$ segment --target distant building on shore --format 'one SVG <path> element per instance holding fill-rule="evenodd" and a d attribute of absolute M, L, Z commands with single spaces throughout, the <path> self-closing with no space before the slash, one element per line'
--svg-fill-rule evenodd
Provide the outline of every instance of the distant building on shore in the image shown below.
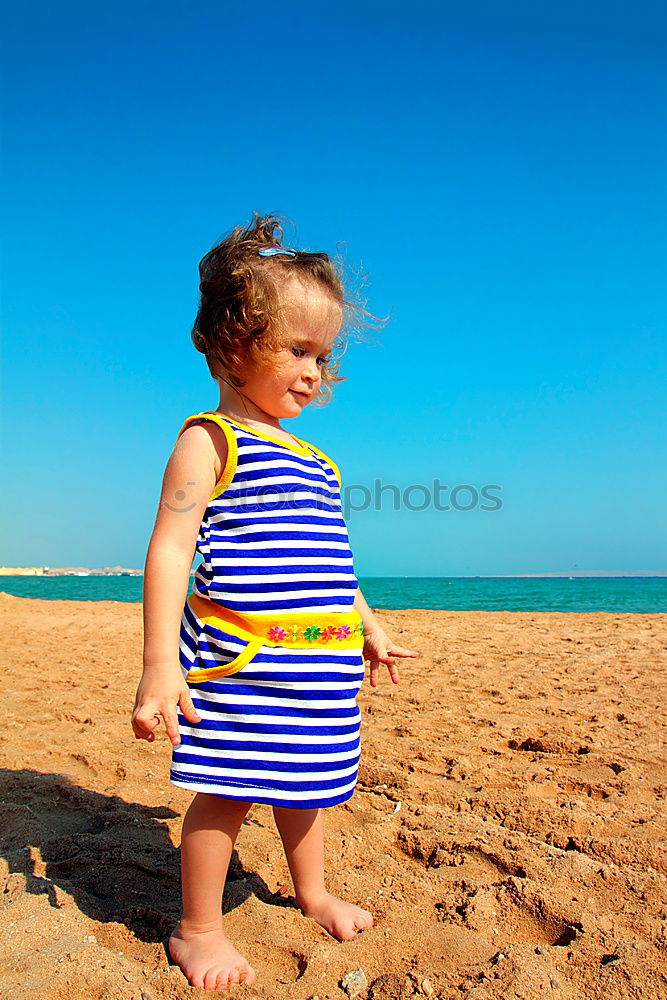
<path fill-rule="evenodd" d="M 50 571 L 49 567 L 0 567 L 0 575 L 5 576 L 42 576 L 49 575 Z"/>
<path fill-rule="evenodd" d="M 0 576 L 124 576 L 142 576 L 144 571 L 136 569 L 130 569 L 119 566 L 92 569 L 85 567 L 74 567 L 52 568 L 47 566 L 35 567 L 8 567 L 0 566 Z"/>

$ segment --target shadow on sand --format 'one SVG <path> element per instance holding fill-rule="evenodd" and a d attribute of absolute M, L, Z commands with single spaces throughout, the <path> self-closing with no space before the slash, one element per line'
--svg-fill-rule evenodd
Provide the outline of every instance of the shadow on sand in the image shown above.
<path fill-rule="evenodd" d="M 180 916 L 180 851 L 172 842 L 166 822 L 179 814 L 167 807 L 149 807 L 79 787 L 66 775 L 42 773 L 28 769 L 16 770 L 0 769 L 0 849 L 11 871 L 4 892 L 9 892 L 18 872 L 24 892 L 47 895 L 51 906 L 59 908 L 56 886 L 70 894 L 82 912 L 98 922 L 112 921 L 124 924 L 141 942 L 165 942 Z M 229 913 L 253 894 L 264 902 L 282 907 L 295 905 L 293 900 L 272 892 L 258 874 L 244 868 L 235 850 L 231 858 L 221 912 Z M 248 815 L 243 823 L 254 822 Z"/>

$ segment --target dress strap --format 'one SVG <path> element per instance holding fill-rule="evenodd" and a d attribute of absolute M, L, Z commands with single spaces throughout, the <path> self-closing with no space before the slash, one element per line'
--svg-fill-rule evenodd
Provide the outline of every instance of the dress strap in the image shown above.
<path fill-rule="evenodd" d="M 340 471 L 338 466 L 329 456 L 316 446 L 304 440 L 297 438 L 296 440 L 309 449 L 314 453 L 325 460 L 331 467 L 338 481 L 340 487 L 342 487 L 342 483 Z"/>
<path fill-rule="evenodd" d="M 227 444 L 227 459 L 220 478 L 216 484 L 209 499 L 212 500 L 220 496 L 230 485 L 235 475 L 238 463 L 238 442 L 233 429 L 230 424 L 221 414 L 208 411 L 204 411 L 187 417 L 177 436 L 177 440 L 186 428 L 199 421 L 207 421 L 214 422 L 224 433 Z"/>

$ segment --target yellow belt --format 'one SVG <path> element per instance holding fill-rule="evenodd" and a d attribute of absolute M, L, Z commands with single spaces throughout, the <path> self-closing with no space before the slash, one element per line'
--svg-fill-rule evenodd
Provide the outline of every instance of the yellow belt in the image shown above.
<path fill-rule="evenodd" d="M 361 616 L 357 611 L 320 613 L 301 612 L 254 614 L 240 613 L 192 592 L 187 599 L 192 610 L 202 624 L 215 626 L 230 634 L 247 641 L 245 649 L 228 664 L 189 671 L 187 678 L 188 682 L 200 682 L 235 673 L 248 663 L 263 645 L 301 648 L 322 647 L 341 649 L 362 649 L 364 629 Z"/>

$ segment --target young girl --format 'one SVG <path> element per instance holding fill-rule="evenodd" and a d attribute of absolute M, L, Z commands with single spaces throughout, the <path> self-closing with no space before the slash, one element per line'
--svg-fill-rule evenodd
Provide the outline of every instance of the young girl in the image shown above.
<path fill-rule="evenodd" d="M 329 400 L 331 383 L 341 380 L 333 354 L 348 305 L 338 270 L 326 254 L 305 252 L 282 246 L 283 230 L 276 216 L 256 217 L 250 225 L 234 229 L 200 264 L 200 305 L 192 336 L 220 390 L 218 407 L 186 418 L 165 470 L 158 513 L 147 553 L 144 580 L 144 665 L 131 720 L 135 737 L 152 742 L 161 716 L 172 744 L 171 783 L 197 792 L 184 818 L 182 834 L 182 917 L 169 940 L 169 951 L 192 985 L 214 990 L 257 980 L 255 971 L 222 930 L 222 897 L 231 852 L 243 820 L 253 803 L 271 804 L 293 881 L 297 906 L 341 941 L 374 924 L 372 914 L 325 891 L 323 811 L 350 798 L 356 785 L 360 753 L 360 710 L 355 700 L 363 680 L 365 659 L 370 661 L 370 684 L 376 687 L 379 664 L 385 663 L 394 684 L 400 681 L 394 658 L 419 655 L 392 642 L 374 617 L 358 587 L 341 506 L 341 477 L 336 463 L 321 450 L 284 430 L 279 421 L 296 417 L 312 402 Z M 187 595 L 194 550 L 202 556 L 191 595 Z"/>

